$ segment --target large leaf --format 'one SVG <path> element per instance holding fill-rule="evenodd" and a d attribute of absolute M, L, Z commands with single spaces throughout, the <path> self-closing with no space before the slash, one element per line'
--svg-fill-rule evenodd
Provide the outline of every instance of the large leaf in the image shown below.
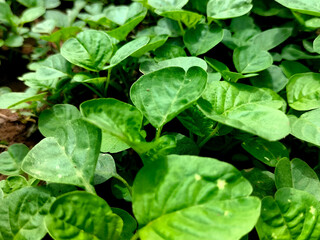
<path fill-rule="evenodd" d="M 123 226 L 123 222 L 119 216 L 113 213 L 107 202 L 95 195 L 84 192 L 75 191 L 70 193 L 65 194 L 57 198 L 53 203 L 50 208 L 49 214 L 45 217 L 45 223 L 49 233 L 54 239 L 93 239 L 97 240 L 110 239 L 118 240 Z"/>
<path fill-rule="evenodd" d="M 270 141 L 275 141 L 287 136 L 290 132 L 289 121 L 286 115 L 278 109 L 283 108 L 284 100 L 272 91 L 267 89 L 261 89 L 246 85 L 237 83 L 219 82 L 214 82 L 208 86 L 202 96 L 198 101 L 200 108 L 206 116 L 214 120 L 229 126 L 240 129 L 259 136 Z"/>
<path fill-rule="evenodd" d="M 16 175 L 22 173 L 21 169 L 21 165 L 22 161 L 27 154 L 29 150 L 29 148 L 23 144 L 14 144 L 9 147 L 7 151 L 0 154 L 0 173 L 6 175 Z"/>
<path fill-rule="evenodd" d="M 0 200 L 0 238 L 4 240 L 5 239 L 30 239 L 39 240 L 43 238 L 47 232 L 44 223 L 44 216 L 47 214 L 53 199 L 48 192 L 41 188 L 25 187 L 10 194 L 5 198 Z"/>
<path fill-rule="evenodd" d="M 233 18 L 238 17 L 244 15 L 250 11 L 252 9 L 253 5 L 251 4 L 251 0 L 226 0 L 222 1 L 218 0 L 210 0 L 207 5 L 207 15 L 209 18 L 218 19 L 222 19 Z"/>
<path fill-rule="evenodd" d="M 236 48 L 233 54 L 233 61 L 236 68 L 238 72 L 245 73 L 251 73 L 261 71 L 268 68 L 272 65 L 273 61 L 272 57 L 267 51 L 259 49 L 259 47 L 254 45 L 250 46 L 248 46 L 237 48 Z"/>
<path fill-rule="evenodd" d="M 55 137 L 50 137 L 46 138 L 39 143 L 30 151 L 23 161 L 22 166 L 23 171 L 36 178 L 47 181 L 57 183 L 64 183 L 84 187 L 88 190 L 91 189 L 91 184 L 93 181 L 94 174 L 100 148 L 101 138 L 101 133 L 99 129 L 81 119 L 77 119 L 66 123 L 63 127 L 56 129 Z"/>
<path fill-rule="evenodd" d="M 94 124 L 99 127 L 105 132 L 112 135 L 128 145 L 134 148 L 138 142 L 144 141 L 144 138 L 141 136 L 140 131 L 142 127 L 142 123 L 143 117 L 139 110 L 133 106 L 115 99 L 107 98 L 109 99 L 98 99 L 87 101 L 81 104 L 80 108 L 82 113 L 86 120 Z"/>
<path fill-rule="evenodd" d="M 211 158 L 204 158 L 192 156 L 169 155 L 166 159 L 165 157 L 143 167 L 138 174 L 133 185 L 133 212 L 140 226 L 139 235 L 142 240 L 147 240 L 151 239 L 155 240 L 184 239 L 192 240 L 201 239 L 205 240 L 224 239 L 239 239 L 251 230 L 256 222 L 260 212 L 260 201 L 254 197 L 249 197 L 252 189 L 248 181 L 242 177 L 241 173 L 231 165 Z M 229 230 L 232 225 L 232 231 Z"/>
<path fill-rule="evenodd" d="M 267 197 L 262 200 L 261 215 L 256 227 L 260 240 L 279 239 L 319 239 L 319 233 L 320 223 L 319 221 L 320 203 L 314 196 L 306 192 L 290 188 L 282 188 L 275 193 L 275 198 Z"/>
<path fill-rule="evenodd" d="M 281 158 L 289 158 L 289 153 L 285 146 L 282 143 L 278 142 L 270 142 L 263 139 L 248 139 L 242 143 L 242 147 L 248 152 L 256 158 L 269 166 L 275 167 Z"/>
<path fill-rule="evenodd" d="M 72 63 L 79 66 L 92 71 L 100 71 L 109 60 L 112 54 L 113 50 L 113 46 L 109 36 L 102 31 L 92 30 L 85 30 L 77 35 L 77 37 L 68 39 L 62 46 L 61 51 L 62 56 Z"/>
<path fill-rule="evenodd" d="M 169 67 L 145 75 L 138 79 L 131 87 L 130 94 L 131 99 L 135 106 L 141 111 L 154 127 L 158 128 L 163 126 L 163 125 L 171 120 L 197 100 L 201 95 L 206 85 L 207 79 L 207 74 L 201 67 L 191 67 L 188 71 L 184 71 L 184 69 L 177 67 Z"/>
<path fill-rule="evenodd" d="M 286 158 L 279 161 L 276 167 L 275 172 L 275 183 L 278 189 L 285 187 L 289 187 L 308 192 L 313 195 L 320 201 L 320 193 L 319 191 L 320 187 L 320 183 L 317 175 L 309 165 L 305 162 L 299 159 L 295 158 L 291 162 Z"/>
<path fill-rule="evenodd" d="M 208 51 L 218 44 L 218 43 L 222 41 L 223 37 L 223 29 L 216 25 L 199 24 L 194 28 L 192 28 L 187 31 L 183 37 L 183 40 L 190 53 L 195 56 L 206 53 Z"/>
<path fill-rule="evenodd" d="M 303 114 L 298 118 L 294 116 L 290 116 L 291 134 L 294 136 L 300 139 L 314 144 L 318 146 L 320 146 L 320 121 L 319 116 L 320 112 L 320 108 L 318 109 L 307 112 Z"/>
<path fill-rule="evenodd" d="M 302 73 L 300 74 L 296 74 L 291 77 L 287 86 L 287 96 L 289 105 L 294 109 L 298 110 L 303 111 L 314 109 L 320 107 L 320 74 L 316 73 Z"/>
<path fill-rule="evenodd" d="M 297 12 L 316 16 L 320 16 L 320 2 L 317 0 L 306 0 L 308 1 L 302 0 L 275 0 L 275 1 L 288 8 Z"/>

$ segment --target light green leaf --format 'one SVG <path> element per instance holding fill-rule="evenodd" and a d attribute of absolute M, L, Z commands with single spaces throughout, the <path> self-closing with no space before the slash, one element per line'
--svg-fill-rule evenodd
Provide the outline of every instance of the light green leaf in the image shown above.
<path fill-rule="evenodd" d="M 57 129 L 63 128 L 67 123 L 69 123 L 73 120 L 80 119 L 81 117 L 79 110 L 74 106 L 73 105 L 65 104 L 56 104 L 50 109 L 42 111 L 39 117 L 39 124 L 38 122 L 40 133 L 46 137 L 58 137 L 57 133 Z"/>
<path fill-rule="evenodd" d="M 167 1 L 159 0 L 147 0 L 148 5 L 154 8 L 159 9 L 171 9 L 169 8 L 179 9 L 186 5 L 188 1 L 189 0 L 165 0 Z"/>
<path fill-rule="evenodd" d="M 13 14 L 8 3 L 4 2 L 0 2 L 0 22 L 5 24 L 7 25 L 11 25 L 12 20 L 11 19 L 13 16 Z"/>
<path fill-rule="evenodd" d="M 262 200 L 261 215 L 256 227 L 260 240 L 281 239 L 317 239 L 319 235 L 320 222 L 318 221 L 320 209 L 320 203 L 314 196 L 306 192 L 290 188 L 282 188 L 275 193 L 275 198 L 267 197 Z"/>
<path fill-rule="evenodd" d="M 109 239 L 115 240 L 119 239 L 121 231 L 122 231 L 123 223 L 122 219 L 117 215 L 113 213 L 106 201 L 95 195 L 84 192 L 75 191 L 70 193 L 65 194 L 57 198 L 50 207 L 49 213 L 45 218 L 45 223 L 49 233 L 54 239 L 98 239 L 96 240 Z"/>
<path fill-rule="evenodd" d="M 140 110 L 153 126 L 157 128 L 161 127 L 175 117 L 181 112 L 195 102 L 201 95 L 206 85 L 207 79 L 207 74 L 201 67 L 191 67 L 188 71 L 184 71 L 184 69 L 177 67 L 168 67 L 145 75 L 138 79 L 131 87 L 130 94 L 131 99 L 135 106 Z"/>
<path fill-rule="evenodd" d="M 272 57 L 268 52 L 264 50 L 260 50 L 259 48 L 254 45 L 250 46 L 248 46 L 244 47 L 236 48 L 233 54 L 233 61 L 236 68 L 238 72 L 245 73 L 252 73 L 256 72 L 261 71 L 268 68 L 272 65 L 273 61 Z"/>
<path fill-rule="evenodd" d="M 151 239 L 156 240 L 186 239 L 191 240 L 202 239 L 204 240 L 239 239 L 251 230 L 255 224 L 260 213 L 260 201 L 254 197 L 249 197 L 252 191 L 252 189 L 248 181 L 242 177 L 241 173 L 231 165 L 211 158 L 205 158 L 193 156 L 187 156 L 171 155 L 166 158 L 163 158 L 144 166 L 137 175 L 133 185 L 133 212 L 140 226 L 139 235 L 142 240 L 147 240 Z M 229 230 L 232 225 L 232 231 Z"/>
<path fill-rule="evenodd" d="M 65 122 L 65 126 L 56 129 L 55 137 L 49 137 L 42 140 L 33 148 L 32 148 L 24 159 L 22 165 L 22 170 L 34 177 L 43 180 L 51 182 L 69 184 L 84 187 L 88 190 L 92 189 L 91 183 L 92 183 L 100 148 L 101 138 L 101 131 L 94 126 L 80 119 L 76 119 L 69 122 Z"/>
<path fill-rule="evenodd" d="M 151 39 L 148 44 L 141 48 L 137 51 L 132 54 L 131 56 L 134 57 L 140 57 L 144 54 L 151 51 L 156 49 L 163 45 L 166 41 L 167 41 L 168 37 L 167 35 L 159 35 L 152 38 Z"/>
<path fill-rule="evenodd" d="M 291 36 L 293 28 L 273 28 L 262 32 L 258 34 L 251 39 L 252 43 L 262 50 L 268 51 L 279 45 Z"/>
<path fill-rule="evenodd" d="M 289 153 L 285 146 L 282 143 L 278 142 L 270 142 L 263 139 L 255 139 L 251 138 L 253 139 L 247 139 L 249 140 L 243 142 L 242 145 L 243 148 L 257 159 L 266 164 L 269 166 L 274 167 L 276 166 L 280 159 L 285 158 L 289 158 Z"/>
<path fill-rule="evenodd" d="M 41 16 L 45 13 L 45 8 L 43 7 L 33 7 L 35 8 L 30 8 L 24 11 L 21 16 L 20 21 L 21 24 L 25 24 L 25 23 L 34 21 L 35 20 Z"/>
<path fill-rule="evenodd" d="M 134 148 L 137 143 L 145 141 L 143 137 L 141 136 L 140 131 L 142 127 L 142 123 L 143 117 L 139 110 L 133 106 L 115 99 L 109 98 L 105 99 L 97 99 L 84 102 L 80 106 L 81 112 L 86 120 L 94 124 L 102 129 L 102 131 L 106 132 L 121 140 L 121 141 Z"/>
<path fill-rule="evenodd" d="M 116 167 L 115 164 L 114 160 L 112 156 L 108 154 L 100 154 L 98 159 L 95 171 L 94 180 L 94 185 L 97 185 L 102 183 L 106 181 L 112 177 L 117 175 Z"/>
<path fill-rule="evenodd" d="M 186 46 L 192 55 L 196 56 L 205 53 L 222 41 L 223 37 L 223 29 L 216 25 L 199 24 L 194 28 L 192 28 L 187 31 L 183 37 L 183 40 Z"/>
<path fill-rule="evenodd" d="M 201 68 L 205 71 L 207 71 L 207 65 L 205 61 L 200 58 L 194 57 L 176 57 L 178 58 L 174 58 L 158 62 L 145 62 L 140 65 L 140 70 L 143 74 L 147 74 L 162 69 L 169 67 L 178 67 L 182 68 L 186 71 L 192 67 L 196 66 Z"/>
<path fill-rule="evenodd" d="M 262 88 L 269 88 L 274 91 L 278 92 L 284 88 L 287 84 L 289 80 L 288 79 L 284 74 L 281 69 L 281 68 L 275 65 L 271 66 L 258 74 L 260 75 L 249 79 L 253 86 L 254 86 Z"/>
<path fill-rule="evenodd" d="M 309 193 L 315 196 L 319 202 L 320 199 L 320 193 L 319 191 L 320 187 L 320 183 L 317 175 L 309 165 L 305 162 L 299 159 L 295 158 L 291 162 L 286 158 L 279 161 L 276 167 L 275 172 L 275 183 L 278 189 L 286 187 L 292 188 L 304 191 Z"/>
<path fill-rule="evenodd" d="M 103 12 L 107 18 L 111 20 L 113 22 L 119 25 L 123 25 L 130 19 L 134 18 L 138 15 L 145 10 L 142 4 L 135 2 L 134 2 L 128 6 L 127 5 L 123 5 L 117 6 L 111 5 L 104 9 Z M 99 3 L 102 8 L 103 3 Z M 98 13 L 91 13 L 93 15 Z"/>
<path fill-rule="evenodd" d="M 113 135 L 107 132 L 103 131 L 102 132 L 102 138 L 101 147 L 100 151 L 103 152 L 115 153 L 123 151 L 129 148 L 130 148 L 130 146 Z"/>
<path fill-rule="evenodd" d="M 320 34 L 313 42 L 313 47 L 314 51 L 320 54 Z"/>
<path fill-rule="evenodd" d="M 0 187 L 2 190 L 3 194 L 5 194 L 7 195 L 20 189 L 28 186 L 29 185 L 28 182 L 25 177 L 24 177 L 20 175 L 15 175 L 17 176 L 10 176 L 5 180 L 0 181 Z"/>
<path fill-rule="evenodd" d="M 29 92 L 28 90 L 25 92 L 11 92 L 0 95 L 0 109 L 4 109 L 11 108 L 15 109 L 24 108 L 28 108 L 29 104 L 25 103 L 31 98 L 37 95 L 36 90 L 37 89 L 31 89 Z"/>
<path fill-rule="evenodd" d="M 19 35 L 15 35 L 14 33 L 10 33 L 8 38 L 4 40 L 4 45 L 8 47 L 21 47 L 23 45 L 24 39 L 23 37 Z"/>
<path fill-rule="evenodd" d="M 10 194 L 5 198 L 0 200 L 0 236 L 3 239 L 30 239 L 39 240 L 43 238 L 47 232 L 43 220 L 45 215 L 47 214 L 53 199 L 48 192 L 41 188 L 30 187 L 26 187 L 16 191 Z"/>
<path fill-rule="evenodd" d="M 291 9 L 292 10 L 305 14 L 316 16 L 320 16 L 320 2 L 317 0 L 306 0 L 308 1 L 302 0 L 274 0 L 277 2 L 286 7 Z"/>
<path fill-rule="evenodd" d="M 21 168 L 21 163 L 24 158 L 27 154 L 29 150 L 29 148 L 23 144 L 14 144 L 9 147 L 7 151 L 0 154 L 0 173 L 6 175 L 16 175 L 22 173 Z"/>
<path fill-rule="evenodd" d="M 70 22 L 68 17 L 67 14 L 63 13 L 62 11 L 54 10 L 47 10 L 44 16 L 46 20 L 47 19 L 51 19 L 55 21 L 55 26 L 61 28 L 70 27 Z"/>
<path fill-rule="evenodd" d="M 180 9 L 173 9 L 175 10 L 163 11 L 156 11 L 158 14 L 164 17 L 175 20 L 175 21 L 179 21 L 183 23 L 188 27 L 186 28 L 191 28 L 195 26 L 201 19 L 203 16 L 194 12 L 184 10 Z"/>
<path fill-rule="evenodd" d="M 318 108 L 318 109 L 307 112 L 303 114 L 298 118 L 291 116 L 290 120 L 291 130 L 291 134 L 296 137 L 304 141 L 306 141 L 314 144 L 318 146 L 320 146 L 320 121 L 319 116 L 320 112 L 320 108 Z"/>
<path fill-rule="evenodd" d="M 271 90 L 257 88 L 239 83 L 217 82 L 208 85 L 202 96 L 198 101 L 198 104 L 205 115 L 210 118 L 221 123 L 259 136 L 270 141 L 276 141 L 287 136 L 290 132 L 289 121 L 286 115 L 278 109 L 283 108 L 284 104 L 284 100 Z"/>
<path fill-rule="evenodd" d="M 252 9 L 253 5 L 251 4 L 252 0 L 226 0 L 222 1 L 216 0 L 210 0 L 207 5 L 207 14 L 208 18 L 217 19 L 225 19 L 238 17 L 244 15 L 250 11 Z"/>
<path fill-rule="evenodd" d="M 42 35 L 40 38 L 46 41 L 53 42 L 57 44 L 58 42 L 60 45 L 60 41 L 65 41 L 72 37 L 75 37 L 81 30 L 80 28 L 75 26 L 70 26 L 72 27 L 66 27 L 59 29 L 61 30 L 56 31 L 49 35 Z"/>
<path fill-rule="evenodd" d="M 36 25 L 32 27 L 32 32 L 39 33 L 44 33 L 49 34 L 53 31 L 55 27 L 55 23 L 54 20 L 50 19 L 49 20 L 45 20 L 36 24 Z"/>
<path fill-rule="evenodd" d="M 43 4 L 43 0 L 17 0 L 17 2 L 18 2 L 24 6 L 28 8 L 35 7 L 40 4 Z"/>
<path fill-rule="evenodd" d="M 70 62 L 74 64 L 89 70 L 94 71 L 100 71 L 104 66 L 110 59 L 113 51 L 113 46 L 109 36 L 102 31 L 92 30 L 85 30 L 77 35 L 77 37 L 69 39 L 64 43 L 61 49 L 61 55 L 65 58 Z"/>
<path fill-rule="evenodd" d="M 320 101 L 319 97 L 320 93 L 320 74 L 316 73 L 302 73 L 300 74 L 296 74 L 291 77 L 287 86 L 287 98 L 289 104 L 293 109 L 303 111 L 315 109 L 320 107 Z"/>

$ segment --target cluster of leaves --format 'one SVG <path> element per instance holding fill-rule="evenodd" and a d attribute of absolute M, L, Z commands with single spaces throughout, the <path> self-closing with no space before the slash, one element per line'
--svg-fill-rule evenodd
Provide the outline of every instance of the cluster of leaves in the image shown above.
<path fill-rule="evenodd" d="M 19 18 L 12 13 L 9 3 L 0 0 L 0 22 L 5 33 L 2 43 L 9 47 L 20 46 L 26 30 L 23 26 L 26 22 L 40 45 L 46 43 L 41 52 L 28 66 L 30 71 L 20 78 L 29 88 L 23 93 L 13 93 L 4 88 L 0 92 L 0 108 L 31 109 L 34 114 L 39 114 L 38 129 L 45 138 L 30 150 L 22 144 L 14 144 L 0 155 L 0 173 L 9 177 L 0 182 L 0 239 L 42 239 L 47 233 L 54 239 L 139 239 L 143 240 L 210 239 L 256 239 L 258 234 L 260 239 L 320 239 L 320 184 L 319 180 L 320 112 L 320 2 L 316 0 L 224 0 L 170 0 L 141 0 L 123 5 L 105 4 L 101 2 L 87 3 L 81 0 L 74 1 L 74 7 L 65 11 L 49 9 L 59 7 L 60 1 L 19 0 L 27 8 Z M 115 197 L 129 202 L 131 207 L 110 208 Z M 112 189 L 113 196 L 104 196 L 98 189 L 101 184 Z M 83 101 L 76 101 L 72 94 L 78 91 L 86 95 Z M 20 44 L 11 45 L 12 39 Z"/>

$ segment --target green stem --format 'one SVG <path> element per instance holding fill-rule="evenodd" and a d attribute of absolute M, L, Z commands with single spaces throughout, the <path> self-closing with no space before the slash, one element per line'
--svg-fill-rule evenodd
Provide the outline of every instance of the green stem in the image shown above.
<path fill-rule="evenodd" d="M 199 143 L 199 147 L 201 148 L 215 135 L 218 131 L 220 127 L 220 124 L 218 123 L 211 133 L 203 140 Z"/>
<path fill-rule="evenodd" d="M 162 126 L 158 128 L 156 133 L 155 140 L 159 139 L 159 138 L 161 135 L 162 127 L 164 126 Z"/>
<path fill-rule="evenodd" d="M 185 32 L 182 24 L 181 21 L 178 21 L 179 26 L 183 36 L 185 35 Z"/>
<path fill-rule="evenodd" d="M 86 83 L 81 83 L 84 85 L 92 91 L 101 98 L 103 98 L 103 95 L 100 93 L 95 89 L 88 84 Z"/>
<path fill-rule="evenodd" d="M 131 240 L 138 240 L 139 239 L 139 235 L 138 231 L 133 235 L 135 236 L 132 236 Z"/>
<path fill-rule="evenodd" d="M 122 182 L 127 188 L 130 194 L 131 197 L 132 195 L 132 188 L 131 187 L 125 179 L 120 176 L 120 175 L 117 174 L 113 177 L 115 178 Z"/>
<path fill-rule="evenodd" d="M 108 71 L 107 78 L 104 90 L 104 96 L 107 96 L 107 92 L 110 82 L 112 68 L 109 68 Z"/>

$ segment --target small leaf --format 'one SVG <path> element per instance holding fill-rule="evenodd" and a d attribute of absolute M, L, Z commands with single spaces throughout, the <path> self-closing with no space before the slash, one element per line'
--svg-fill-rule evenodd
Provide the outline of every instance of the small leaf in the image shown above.
<path fill-rule="evenodd" d="M 132 101 L 135 105 L 141 111 L 154 127 L 158 128 L 161 127 L 175 117 L 181 112 L 195 102 L 201 95 L 205 87 L 207 79 L 207 74 L 201 67 L 192 67 L 187 71 L 185 71 L 181 68 L 177 67 L 169 67 L 145 75 L 138 79 L 132 86 L 130 92 L 130 96 Z"/>
<path fill-rule="evenodd" d="M 46 234 L 46 229 L 44 223 L 44 216 L 47 214 L 53 199 L 47 191 L 42 188 L 30 187 L 25 187 L 10 194 L 5 198 L 0 200 L 0 236 L 3 239 L 30 239 L 39 240 L 43 238 Z"/>
<path fill-rule="evenodd" d="M 102 31 L 92 30 L 85 30 L 77 35 L 77 37 L 69 39 L 64 43 L 61 49 L 61 55 L 65 58 L 70 62 L 74 64 L 89 70 L 94 71 L 100 71 L 109 60 L 112 54 L 113 50 L 113 46 L 109 36 Z"/>
<path fill-rule="evenodd" d="M 53 203 L 50 208 L 49 214 L 45 218 L 45 223 L 49 233 L 54 239 L 95 239 L 99 240 L 106 239 L 111 239 L 118 240 L 123 226 L 123 222 L 119 216 L 113 213 L 110 207 L 104 200 L 97 196 L 86 192 L 75 191 L 70 193 L 65 194 L 57 198 Z"/>
<path fill-rule="evenodd" d="M 112 156 L 108 154 L 100 154 L 98 159 L 95 171 L 94 180 L 94 185 L 97 185 L 102 183 L 106 181 L 112 177 L 116 175 L 117 175 L 116 168 L 114 160 Z"/>
<path fill-rule="evenodd" d="M 208 18 L 217 19 L 225 19 L 238 17 L 244 15 L 250 11 L 252 9 L 253 5 L 251 4 L 251 0 L 226 0 L 222 1 L 216 0 L 210 0 L 207 5 L 207 14 Z"/>
<path fill-rule="evenodd" d="M 275 1 L 288 8 L 294 11 L 315 16 L 320 16 L 320 2 L 317 0 L 310 0 L 306 1 L 302 0 L 275 0 Z"/>
<path fill-rule="evenodd" d="M 21 169 L 21 165 L 22 161 L 27 154 L 29 150 L 29 148 L 23 144 L 14 144 L 9 147 L 7 151 L 0 154 L 0 173 L 6 175 L 16 175 L 22 173 Z"/>
<path fill-rule="evenodd" d="M 295 158 L 291 162 L 286 158 L 279 161 L 276 167 L 275 172 L 275 183 L 278 189 L 285 188 L 283 187 L 288 187 L 304 191 L 309 193 L 315 196 L 319 202 L 320 199 L 320 195 L 319 191 L 320 187 L 320 183 L 317 175 L 309 165 L 305 162 L 299 159 Z"/>
<path fill-rule="evenodd" d="M 0 187 L 2 190 L 3 194 L 5 194 L 7 195 L 20 189 L 29 186 L 29 185 L 25 177 L 18 175 L 14 176 L 9 176 L 6 180 L 2 180 L 0 186 Z"/>
<path fill-rule="evenodd" d="M 35 20 L 41 16 L 45 13 L 45 8 L 40 6 L 41 7 L 37 7 L 29 8 L 23 12 L 20 19 L 20 23 L 23 24 L 29 22 L 31 22 Z"/>
<path fill-rule="evenodd" d="M 266 51 L 265 50 L 261 50 L 257 47 L 253 45 L 254 46 L 248 46 L 244 47 L 236 48 L 233 55 L 233 61 L 236 68 L 238 72 L 245 73 L 251 73 L 261 71 L 268 68 L 272 65 L 273 60 L 271 55 Z"/>
<path fill-rule="evenodd" d="M 320 226 L 318 219 L 319 218 L 320 206 L 319 201 L 312 195 L 306 192 L 290 188 L 282 188 L 275 193 L 275 198 L 267 197 L 262 200 L 261 215 L 256 227 L 260 240 L 279 239 L 317 239 L 319 235 L 318 230 Z"/>
<path fill-rule="evenodd" d="M 320 34 L 313 42 L 313 47 L 314 51 L 320 54 Z"/>
<path fill-rule="evenodd" d="M 302 73 L 300 74 L 296 74 L 291 77 L 287 86 L 287 96 L 290 107 L 296 110 L 303 111 L 315 109 L 320 107 L 320 101 L 319 97 L 320 93 L 320 74 L 314 73 Z"/>
<path fill-rule="evenodd" d="M 142 240 L 147 240 L 151 239 L 158 240 L 162 239 L 171 240 L 179 238 L 191 240 L 202 239 L 239 239 L 251 230 L 256 222 L 260 213 L 260 201 L 254 197 L 249 197 L 252 189 L 248 181 L 242 177 L 241 173 L 231 165 L 211 158 L 205 158 L 193 156 L 187 156 L 171 155 L 166 158 L 159 159 L 156 161 L 146 165 L 140 170 L 133 184 L 133 212 L 139 224 L 139 235 Z M 231 232 L 229 226 L 233 226 Z"/>
<path fill-rule="evenodd" d="M 203 54 L 210 50 L 220 42 L 222 41 L 223 37 L 223 29 L 216 25 L 199 24 L 194 27 L 186 31 L 185 35 L 183 36 L 183 40 L 190 53 L 195 56 Z"/>
<path fill-rule="evenodd" d="M 148 5 L 154 8 L 159 9 L 171 9 L 169 8 L 179 9 L 186 5 L 188 1 L 189 0 L 171 0 L 167 1 L 159 0 L 148 0 Z"/>
<path fill-rule="evenodd" d="M 186 25 L 188 29 L 194 27 L 201 19 L 202 17 L 203 16 L 194 12 L 184 10 L 176 9 L 175 10 L 163 11 L 159 11 L 158 14 L 164 17 L 172 19 L 176 21 L 180 21 Z"/>

